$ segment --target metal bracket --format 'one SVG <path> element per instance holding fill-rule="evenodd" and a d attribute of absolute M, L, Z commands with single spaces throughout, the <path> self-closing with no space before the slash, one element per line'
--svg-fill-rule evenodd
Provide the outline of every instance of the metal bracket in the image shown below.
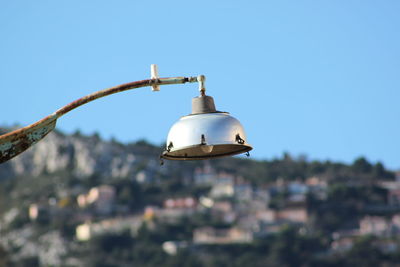
<path fill-rule="evenodd" d="M 241 138 L 239 134 L 237 134 L 236 137 L 236 142 L 238 142 L 240 144 L 244 144 L 245 142 L 245 140 Z"/>
<path fill-rule="evenodd" d="M 201 145 L 206 145 L 206 140 L 204 134 L 202 134 L 201 137 Z"/>
<path fill-rule="evenodd" d="M 170 152 L 173 147 L 173 143 L 171 142 L 170 142 L 167 148 L 167 152 Z"/>
<path fill-rule="evenodd" d="M 159 77 L 158 72 L 158 68 L 156 64 L 151 64 L 151 79 L 155 81 L 156 82 L 158 82 Z M 153 86 L 152 84 L 152 89 L 153 93 L 155 91 L 160 91 L 160 86 L 158 84 L 154 84 Z"/>

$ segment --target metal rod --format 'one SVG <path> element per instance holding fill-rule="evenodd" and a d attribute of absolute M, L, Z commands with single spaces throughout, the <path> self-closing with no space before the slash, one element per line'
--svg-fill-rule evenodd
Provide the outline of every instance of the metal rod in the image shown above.
<path fill-rule="evenodd" d="M 200 96 L 205 96 L 206 89 L 205 86 L 205 81 L 206 79 L 204 75 L 201 75 L 197 76 L 197 81 L 199 82 L 199 86 Z"/>
<path fill-rule="evenodd" d="M 56 111 L 55 113 L 58 118 L 75 108 L 102 97 L 121 92 L 142 87 L 151 86 L 155 86 L 177 84 L 183 84 L 188 82 L 190 83 L 197 82 L 197 77 L 174 77 L 170 78 L 166 78 L 150 79 L 132 82 L 120 85 L 99 91 L 93 93 L 76 100 L 65 106 Z"/>
<path fill-rule="evenodd" d="M 39 141 L 55 128 L 56 120 L 68 112 L 76 108 L 99 98 L 120 92 L 147 86 L 155 86 L 175 84 L 193 83 L 198 81 L 197 77 L 173 77 L 171 78 L 162 78 L 142 80 L 123 84 L 99 91 L 93 93 L 78 99 L 59 109 L 52 114 L 32 124 L 27 126 L 2 135 L 0 135 L 0 164 L 18 155 Z"/>

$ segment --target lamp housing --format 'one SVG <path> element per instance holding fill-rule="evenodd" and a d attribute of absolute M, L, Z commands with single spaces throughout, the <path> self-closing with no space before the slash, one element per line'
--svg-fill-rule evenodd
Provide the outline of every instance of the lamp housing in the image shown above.
<path fill-rule="evenodd" d="M 174 160 L 195 160 L 216 158 L 244 153 L 252 150 L 252 146 L 248 144 L 245 132 L 243 127 L 239 121 L 233 117 L 227 112 L 221 112 L 216 110 L 213 98 L 210 96 L 202 95 L 192 99 L 192 114 L 181 117 L 170 129 L 167 139 L 166 150 L 162 153 L 161 157 L 165 159 Z"/>

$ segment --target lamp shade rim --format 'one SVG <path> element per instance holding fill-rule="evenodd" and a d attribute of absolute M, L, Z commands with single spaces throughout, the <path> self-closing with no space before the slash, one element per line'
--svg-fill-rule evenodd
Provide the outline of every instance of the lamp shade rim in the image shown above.
<path fill-rule="evenodd" d="M 231 156 L 248 152 L 252 150 L 252 146 L 248 144 L 223 144 L 211 145 L 216 152 L 208 153 L 204 153 L 201 148 L 208 145 L 197 144 L 196 145 L 181 147 L 178 149 L 167 151 L 167 150 L 162 153 L 161 158 L 172 160 L 201 160 L 217 158 L 228 156 Z"/>

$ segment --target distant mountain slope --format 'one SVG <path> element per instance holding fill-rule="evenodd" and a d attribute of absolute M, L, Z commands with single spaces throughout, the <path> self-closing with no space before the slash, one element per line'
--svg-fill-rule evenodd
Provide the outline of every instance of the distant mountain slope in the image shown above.
<path fill-rule="evenodd" d="M 80 134 L 69 135 L 65 135 L 58 131 L 53 131 L 41 141 L 20 155 L 6 163 L 0 165 L 0 179 L 4 179 L 22 175 L 38 176 L 43 173 L 51 173 L 63 170 L 68 170 L 78 177 L 86 177 L 95 174 L 110 177 L 126 177 L 135 172 L 140 164 L 146 163 L 147 168 L 159 168 L 159 154 L 162 150 L 143 141 L 132 144 L 123 144 L 113 141 L 103 141 L 97 135 L 89 136 L 84 136 Z"/>
<path fill-rule="evenodd" d="M 104 141 L 98 135 L 86 136 L 78 133 L 70 135 L 66 135 L 57 130 L 52 132 L 41 141 L 20 155 L 6 163 L 0 164 L 0 180 L 20 176 L 38 176 L 42 174 L 49 174 L 61 171 L 66 171 L 75 177 L 82 178 L 95 175 L 103 178 L 132 177 L 142 170 L 171 176 L 184 173 L 193 173 L 194 168 L 203 165 L 205 161 L 166 161 L 165 165 L 160 167 L 159 156 L 163 149 L 143 141 L 129 144 L 122 144 L 116 141 Z M 372 164 L 362 157 L 357 159 L 350 165 L 331 161 L 308 161 L 305 156 L 293 157 L 286 152 L 282 158 L 265 161 L 247 159 L 242 156 L 211 160 L 208 162 L 218 171 L 225 171 L 240 176 L 254 184 L 263 184 L 281 178 L 290 180 L 301 179 L 317 175 L 328 180 L 338 180 L 360 179 L 364 181 L 371 180 L 394 179 L 394 173 L 385 169 L 381 163 Z M 10 130 L 0 127 L 0 134 Z"/>

